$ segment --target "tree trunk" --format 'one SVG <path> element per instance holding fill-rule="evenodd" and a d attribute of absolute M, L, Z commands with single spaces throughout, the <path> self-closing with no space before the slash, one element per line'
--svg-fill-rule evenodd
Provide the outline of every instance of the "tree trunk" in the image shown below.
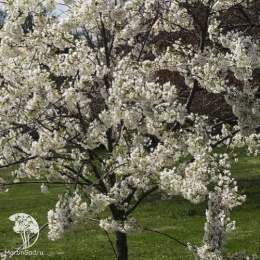
<path fill-rule="evenodd" d="M 128 253 L 127 238 L 126 234 L 118 231 L 115 235 L 116 235 L 116 248 L 117 256 L 117 260 L 127 260 L 128 258 Z"/>

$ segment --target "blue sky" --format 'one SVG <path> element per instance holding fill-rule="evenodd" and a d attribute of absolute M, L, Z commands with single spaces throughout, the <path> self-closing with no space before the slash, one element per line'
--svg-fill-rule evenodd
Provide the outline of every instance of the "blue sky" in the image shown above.
<path fill-rule="evenodd" d="M 63 12 L 68 8 L 64 5 L 58 5 L 56 12 L 59 14 L 59 13 Z M 63 3 L 63 1 L 58 1 L 61 3 Z"/>

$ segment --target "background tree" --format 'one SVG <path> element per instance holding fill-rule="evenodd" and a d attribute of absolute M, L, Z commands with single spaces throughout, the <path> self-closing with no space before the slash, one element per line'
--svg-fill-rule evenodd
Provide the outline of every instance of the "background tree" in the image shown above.
<path fill-rule="evenodd" d="M 258 153 L 259 137 L 256 133 L 259 123 L 258 74 L 259 64 L 258 20 L 255 13 L 256 1 L 179 0 L 165 1 L 148 0 L 114 1 L 93 0 L 66 1 L 70 9 L 58 21 L 43 10 L 54 10 L 56 1 L 23 1 L 10 1 L 5 5 L 8 15 L 7 21 L 1 32 L 0 60 L 1 90 L 0 142 L 1 146 L 1 167 L 20 165 L 13 173 L 15 181 L 27 177 L 38 179 L 48 185 L 57 180 L 62 180 L 69 191 L 59 198 L 55 209 L 48 212 L 49 237 L 55 241 L 81 217 L 97 219 L 101 228 L 114 233 L 116 238 L 116 255 L 118 260 L 128 259 L 126 232 L 143 230 L 130 215 L 146 197 L 157 190 L 167 195 L 180 195 L 193 203 L 208 202 L 206 213 L 205 233 L 203 247 L 187 244 L 197 259 L 222 259 L 226 257 L 225 246 L 227 234 L 235 228 L 235 223 L 230 220 L 230 211 L 246 199 L 239 192 L 230 172 L 230 162 L 235 158 L 235 153 L 216 153 L 214 148 L 220 145 L 232 146 L 236 145 L 247 146 L 250 153 Z M 231 108 L 227 116 L 221 116 L 213 110 L 219 108 L 219 101 L 226 102 Z M 23 27 L 29 16 L 33 15 L 32 29 L 25 31 Z M 217 105 L 211 102 L 216 96 L 219 100 Z M 46 192 L 47 186 L 41 188 Z"/>

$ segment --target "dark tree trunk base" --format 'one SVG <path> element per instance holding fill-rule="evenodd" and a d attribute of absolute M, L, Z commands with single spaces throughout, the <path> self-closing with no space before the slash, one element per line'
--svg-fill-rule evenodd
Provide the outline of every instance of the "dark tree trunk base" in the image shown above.
<path fill-rule="evenodd" d="M 116 246 L 117 256 L 117 260 L 127 260 L 128 258 L 128 251 L 127 242 L 127 238 L 126 234 L 118 231 L 115 235 L 116 235 Z"/>

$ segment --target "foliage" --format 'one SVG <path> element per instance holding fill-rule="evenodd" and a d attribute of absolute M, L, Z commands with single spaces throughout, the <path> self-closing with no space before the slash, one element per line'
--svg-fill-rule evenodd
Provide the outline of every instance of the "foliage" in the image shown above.
<path fill-rule="evenodd" d="M 253 1 L 185 0 L 159 1 L 155 0 L 107 1 L 103 0 L 77 1 L 65 1 L 69 9 L 59 20 L 50 15 L 55 8 L 56 1 L 11 0 L 6 3 L 7 20 L 1 32 L 0 61 L 1 95 L 0 142 L 2 150 L 0 164 L 2 168 L 19 164 L 19 168 L 13 172 L 14 183 L 25 177 L 41 180 L 42 191 L 46 193 L 51 183 L 61 179 L 70 190 L 60 196 L 55 209 L 48 212 L 49 236 L 52 240 L 58 239 L 81 218 L 94 218 L 105 232 L 115 232 L 117 260 L 128 259 L 126 233 L 143 231 L 136 219 L 131 216 L 145 198 L 157 190 L 164 196 L 181 196 L 195 204 L 207 201 L 205 232 L 202 246 L 187 244 L 187 248 L 193 252 L 196 259 L 221 259 L 225 258 L 226 237 L 235 227 L 235 222 L 230 219 L 230 211 L 245 201 L 245 197 L 238 192 L 237 184 L 230 172 L 231 161 L 237 156 L 233 153 L 216 153 L 213 148 L 223 144 L 230 147 L 247 145 L 249 154 L 258 154 L 259 138 L 257 131 L 260 122 L 258 90 L 258 73 L 260 66 L 259 43 L 254 28 L 258 26 Z M 215 116 L 198 113 L 194 108 L 195 96 L 202 90 L 211 95 L 219 94 L 232 108 L 234 118 L 221 120 Z M 167 81 L 162 71 L 168 71 L 181 80 Z M 184 101 L 181 94 L 183 85 L 190 92 Z M 29 16 L 31 22 L 29 30 L 23 30 Z M 230 259 L 242 259 L 246 256 L 234 254 Z M 103 157 L 96 151 L 102 147 L 106 150 Z M 8 181 L 2 180 L 2 189 L 6 187 Z M 111 214 L 103 214 L 108 208 Z M 230 13 L 233 18 L 225 19 Z M 101 106 L 95 108 L 97 101 Z"/>

